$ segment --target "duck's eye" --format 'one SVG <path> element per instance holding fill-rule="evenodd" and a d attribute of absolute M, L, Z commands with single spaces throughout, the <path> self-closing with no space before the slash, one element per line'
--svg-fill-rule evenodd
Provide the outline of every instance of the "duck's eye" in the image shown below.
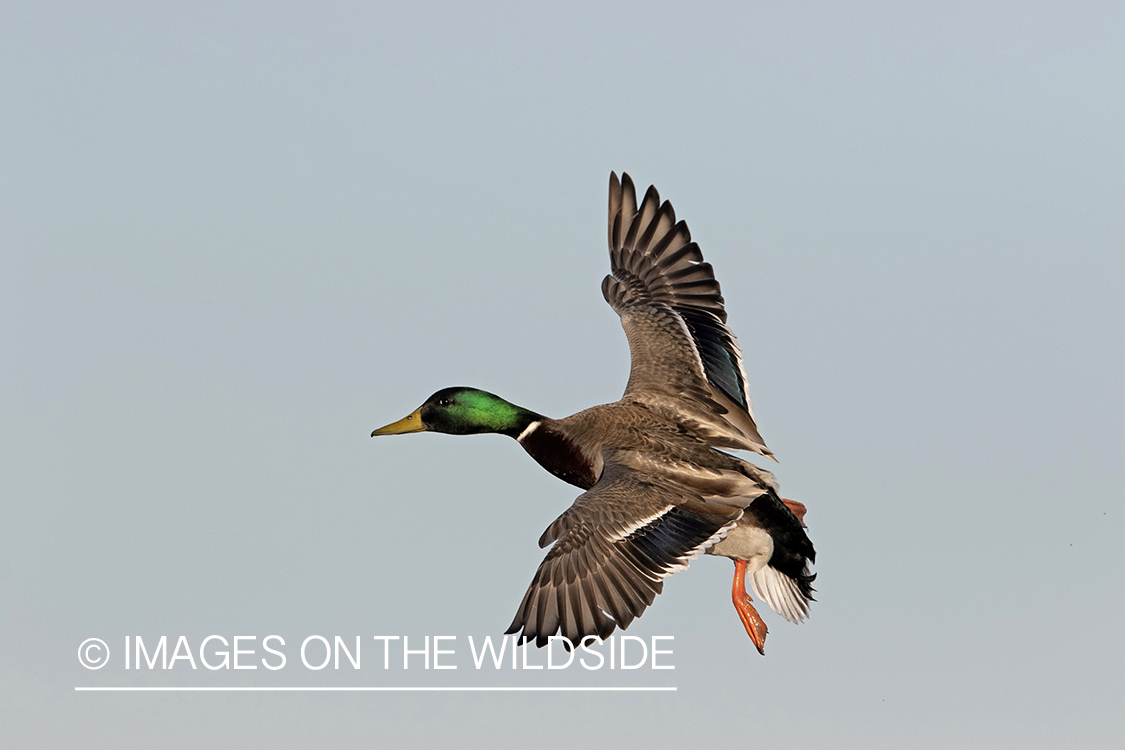
<path fill-rule="evenodd" d="M 439 406 L 446 407 L 451 405 L 451 400 L 446 397 L 442 397 L 437 402 Z"/>

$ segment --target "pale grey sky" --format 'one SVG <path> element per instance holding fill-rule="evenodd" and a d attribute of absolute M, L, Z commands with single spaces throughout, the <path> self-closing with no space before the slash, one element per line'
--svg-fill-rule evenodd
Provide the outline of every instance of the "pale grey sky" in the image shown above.
<path fill-rule="evenodd" d="M 1125 503 L 1125 400 L 1122 396 L 1125 246 L 1125 12 L 1116 3 L 764 4 L 505 4 L 7 3 L 0 10 L 0 745 L 15 747 L 320 747 L 632 744 L 876 748 L 1119 747 L 1125 740 Z M 730 563 L 707 557 L 676 577 L 626 636 L 673 636 L 673 671 L 476 670 L 466 641 L 504 632 L 543 554 L 535 540 L 578 493 L 541 470 L 507 438 L 424 435 L 370 440 L 370 429 L 402 417 L 440 386 L 475 385 L 553 417 L 619 398 L 628 373 L 626 338 L 598 288 L 608 267 L 604 211 L 609 170 L 625 171 L 671 200 L 716 270 L 747 360 L 755 407 L 785 495 L 805 502 L 818 557 L 818 602 L 800 627 L 767 612 L 767 657 L 756 655 L 729 601 Z M 288 666 L 277 671 L 123 669 L 125 636 L 200 643 L 211 635 L 241 636 L 283 635 Z M 675 694 L 74 693 L 88 686 L 677 686 Z M 384 669 L 376 635 L 455 636 L 457 670 Z M 298 646 L 308 635 L 363 637 L 363 669 L 304 669 Z M 84 670 L 75 653 L 89 637 L 104 638 L 112 655 L 104 670 Z"/>

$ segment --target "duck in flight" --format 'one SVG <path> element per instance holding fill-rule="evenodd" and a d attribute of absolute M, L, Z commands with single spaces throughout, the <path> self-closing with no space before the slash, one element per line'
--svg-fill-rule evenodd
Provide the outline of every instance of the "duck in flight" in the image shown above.
<path fill-rule="evenodd" d="M 804 505 L 781 498 L 774 475 L 722 449 L 743 449 L 773 459 L 756 427 L 739 345 L 729 328 L 720 287 L 683 221 L 677 221 L 672 206 L 650 186 L 638 208 L 633 181 L 624 174 L 610 174 L 609 237 L 611 273 L 602 283 L 603 297 L 620 316 L 631 350 L 631 373 L 622 399 L 556 420 L 510 403 L 491 393 L 464 387 L 444 388 L 404 419 L 373 431 L 372 436 L 432 431 L 458 435 L 496 433 L 512 436 L 544 469 L 585 492 L 542 533 L 540 548 L 553 544 L 536 573 L 507 632 L 543 647 L 559 631 L 574 645 L 591 635 L 605 640 L 619 625 L 623 630 L 653 602 L 665 579 L 704 552 L 734 560 L 733 604 L 756 649 L 763 654 L 767 628 L 744 588 L 747 576 L 756 594 L 787 620 L 798 623 L 808 616 L 815 550 L 803 527 Z"/>

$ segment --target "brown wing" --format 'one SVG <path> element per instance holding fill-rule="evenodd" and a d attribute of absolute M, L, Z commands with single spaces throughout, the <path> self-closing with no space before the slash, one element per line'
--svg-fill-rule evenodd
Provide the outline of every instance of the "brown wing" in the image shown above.
<path fill-rule="evenodd" d="M 546 529 L 539 546 L 555 543 L 536 572 L 507 633 L 521 632 L 520 641 L 534 640 L 539 647 L 547 644 L 549 637 L 559 632 L 577 646 L 586 635 L 607 638 L 617 626 L 625 628 L 661 593 L 663 579 L 686 566 L 695 557 L 724 536 L 742 514 L 741 510 L 718 509 L 699 498 L 644 473 L 608 463 L 599 481 Z"/>
<path fill-rule="evenodd" d="M 609 205 L 609 242 L 612 274 L 603 280 L 603 293 L 608 303 L 619 313 L 630 344 L 632 366 L 624 397 L 678 412 L 709 425 L 725 446 L 744 448 L 772 457 L 755 424 L 740 348 L 734 335 L 726 325 L 724 301 L 710 264 L 705 262 L 697 244 L 692 241 L 685 221 L 676 222 L 674 208 L 650 186 L 638 210 L 635 189 L 629 176 L 611 174 Z"/>

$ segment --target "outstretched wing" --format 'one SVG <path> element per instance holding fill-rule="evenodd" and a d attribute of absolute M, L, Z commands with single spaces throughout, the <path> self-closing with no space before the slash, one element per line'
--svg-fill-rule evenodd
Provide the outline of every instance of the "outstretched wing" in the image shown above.
<path fill-rule="evenodd" d="M 630 176 L 611 174 L 609 197 L 609 243 L 612 275 L 606 277 L 601 288 L 607 301 L 620 316 L 630 345 L 632 365 L 624 397 L 686 415 L 709 428 L 718 445 L 748 449 L 772 457 L 755 425 L 741 353 L 735 337 L 726 324 L 724 301 L 710 264 L 705 262 L 684 221 L 677 222 L 673 208 L 650 186 L 638 210 L 635 189 Z"/>
<path fill-rule="evenodd" d="M 507 633 L 521 632 L 520 641 L 534 640 L 539 647 L 547 644 L 548 638 L 558 631 L 576 645 L 589 634 L 605 640 L 617 626 L 625 629 L 661 592 L 663 579 L 684 567 L 699 554 L 721 539 L 744 512 L 723 508 L 648 475 L 610 462 L 596 484 L 549 526 L 540 540 L 541 548 L 554 543 L 535 575 Z"/>

